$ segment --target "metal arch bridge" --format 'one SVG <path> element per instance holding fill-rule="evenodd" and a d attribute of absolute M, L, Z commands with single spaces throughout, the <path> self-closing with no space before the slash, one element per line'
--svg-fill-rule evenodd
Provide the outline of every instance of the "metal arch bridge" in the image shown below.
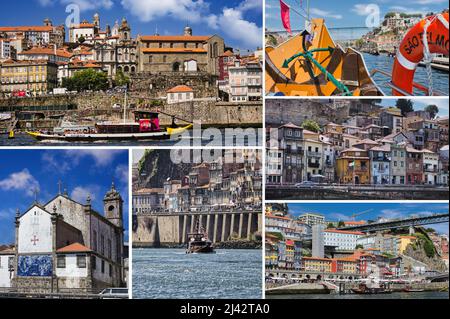
<path fill-rule="evenodd" d="M 410 218 L 399 220 L 384 222 L 375 223 L 355 226 L 351 226 L 339 228 L 339 230 L 346 230 L 366 232 L 371 232 L 392 229 L 399 228 L 403 228 L 422 225 L 442 223 L 449 222 L 449 213 L 439 214 L 422 217 Z"/>

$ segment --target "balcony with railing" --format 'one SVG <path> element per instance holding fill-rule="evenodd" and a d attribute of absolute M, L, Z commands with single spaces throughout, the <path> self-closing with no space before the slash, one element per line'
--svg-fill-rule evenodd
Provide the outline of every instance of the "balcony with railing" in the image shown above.
<path fill-rule="evenodd" d="M 307 151 L 307 156 L 310 157 L 322 157 L 322 152 Z"/>
<path fill-rule="evenodd" d="M 320 163 L 318 162 L 314 162 L 308 161 L 308 167 L 315 168 L 320 168 Z"/>

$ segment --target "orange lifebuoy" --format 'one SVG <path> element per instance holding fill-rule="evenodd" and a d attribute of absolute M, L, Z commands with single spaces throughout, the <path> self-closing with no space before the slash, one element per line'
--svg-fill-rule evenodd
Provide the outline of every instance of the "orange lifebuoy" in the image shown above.
<path fill-rule="evenodd" d="M 413 83 L 415 71 L 418 64 L 424 57 L 424 33 L 426 28 L 426 37 L 429 50 L 430 53 L 439 53 L 449 55 L 449 31 L 448 27 L 449 19 L 449 12 L 433 16 L 427 17 L 414 26 L 406 35 L 402 41 L 397 51 L 392 73 L 392 82 L 395 86 L 412 95 L 413 93 Z M 392 93 L 395 96 L 405 95 L 393 88 Z"/>

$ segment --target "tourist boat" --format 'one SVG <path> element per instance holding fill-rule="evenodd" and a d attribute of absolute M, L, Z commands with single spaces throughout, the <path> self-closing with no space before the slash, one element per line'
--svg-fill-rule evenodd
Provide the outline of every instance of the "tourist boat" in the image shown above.
<path fill-rule="evenodd" d="M 411 287 L 413 286 L 408 286 L 404 288 L 403 291 L 406 292 L 423 292 L 426 290 L 422 289 L 415 289 Z"/>
<path fill-rule="evenodd" d="M 448 12 L 425 18 L 410 30 L 404 37 L 395 56 L 394 66 L 391 73 L 375 69 L 369 72 L 361 53 L 352 48 L 345 49 L 334 42 L 325 24 L 324 19 L 307 19 L 304 32 L 290 38 L 276 47 L 267 46 L 265 52 L 266 61 L 265 80 L 267 95 L 286 96 L 380 96 L 386 95 L 372 78 L 376 73 L 388 78 L 386 85 L 392 89 L 392 95 L 401 96 L 413 95 L 413 89 L 420 90 L 427 95 L 442 94 L 433 90 L 431 80 L 428 87 L 414 82 L 414 73 L 419 62 L 427 55 L 440 53 L 449 56 L 448 47 L 444 47 L 448 40 Z M 420 36 L 427 33 L 439 36 L 437 39 L 429 37 L 424 39 Z M 417 45 L 412 46 L 410 41 L 413 37 L 417 41 Z"/>
<path fill-rule="evenodd" d="M 349 96 L 383 96 L 382 92 L 370 75 L 361 53 L 351 48 L 345 50 L 339 45 L 334 42 L 325 24 L 324 19 L 312 19 L 308 24 L 307 30 L 293 37 L 276 47 L 267 46 L 265 54 L 266 58 L 266 93 L 279 96 L 332 96 L 336 95 Z"/>
<path fill-rule="evenodd" d="M 76 124 L 70 121 L 66 120 L 63 119 L 60 124 L 60 125 L 54 128 L 53 132 L 56 134 L 78 133 L 89 133 L 94 131 L 95 130 L 95 126 L 94 125 L 90 125 Z"/>
<path fill-rule="evenodd" d="M 86 142 L 107 141 L 129 141 L 166 140 L 175 138 L 194 127 L 191 123 L 180 127 L 175 122 L 176 117 L 172 116 L 173 121 L 171 126 L 166 128 L 161 128 L 159 124 L 159 116 L 161 112 L 139 111 L 134 111 L 135 122 L 101 122 L 96 124 L 94 128 L 87 127 L 80 131 L 67 130 L 60 134 L 54 133 L 30 132 L 25 133 L 40 141 Z"/>
<path fill-rule="evenodd" d="M 208 238 L 206 234 L 201 227 L 198 222 L 194 233 L 192 233 L 188 234 L 188 244 L 186 252 L 186 254 L 201 253 L 215 253 L 214 249 L 213 244 Z"/>
<path fill-rule="evenodd" d="M 376 285 L 370 287 L 366 284 L 365 283 L 361 283 L 358 287 L 359 288 L 352 288 L 351 291 L 356 294 L 388 294 L 392 293 L 392 289 L 387 289 L 383 284 L 378 286 L 374 286 Z"/>

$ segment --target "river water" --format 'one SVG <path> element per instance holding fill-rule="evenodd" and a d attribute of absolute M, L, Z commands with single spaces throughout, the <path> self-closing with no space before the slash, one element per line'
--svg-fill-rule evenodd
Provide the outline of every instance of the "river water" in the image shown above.
<path fill-rule="evenodd" d="M 256 147 L 261 145 L 262 141 L 262 129 L 258 128 L 248 128 L 244 129 L 244 134 L 236 138 L 226 134 L 226 129 L 208 130 L 202 130 L 201 136 L 192 136 L 192 133 L 186 132 L 181 139 L 154 141 L 118 141 L 111 142 L 103 141 L 91 143 L 87 142 L 73 143 L 62 142 L 54 141 L 40 142 L 25 134 L 16 134 L 15 139 L 8 139 L 7 134 L 0 134 L 0 147 L 4 146 L 8 147 L 19 146 L 56 147 L 75 146 L 116 146 L 120 147 L 135 146 L 179 146 L 192 147 L 209 146 L 214 147 L 233 146 Z M 238 131 L 233 131 L 237 133 Z"/>
<path fill-rule="evenodd" d="M 417 292 L 407 293 L 397 292 L 390 294 L 366 295 L 349 294 L 347 295 L 332 294 L 328 294 L 288 295 L 284 295 L 280 296 L 274 295 L 267 296 L 267 299 L 449 299 L 449 292 Z"/>
<path fill-rule="evenodd" d="M 140 299 L 258 299 L 262 297 L 262 279 L 261 250 L 217 250 L 217 254 L 186 254 L 184 249 L 133 249 L 133 298 Z"/>
<path fill-rule="evenodd" d="M 364 57 L 369 73 L 374 69 L 385 71 L 391 74 L 393 65 L 394 58 L 388 56 L 384 54 L 377 56 L 364 53 Z M 440 91 L 448 96 L 449 92 L 449 73 L 433 69 L 432 72 L 433 86 L 434 90 Z M 383 91 L 387 96 L 391 96 L 391 89 L 385 83 L 391 80 L 379 73 L 373 77 L 377 84 Z M 428 78 L 426 68 L 421 66 L 417 67 L 414 80 L 418 83 L 424 85 L 428 88 Z M 415 95 L 424 95 L 423 91 L 415 90 Z"/>

